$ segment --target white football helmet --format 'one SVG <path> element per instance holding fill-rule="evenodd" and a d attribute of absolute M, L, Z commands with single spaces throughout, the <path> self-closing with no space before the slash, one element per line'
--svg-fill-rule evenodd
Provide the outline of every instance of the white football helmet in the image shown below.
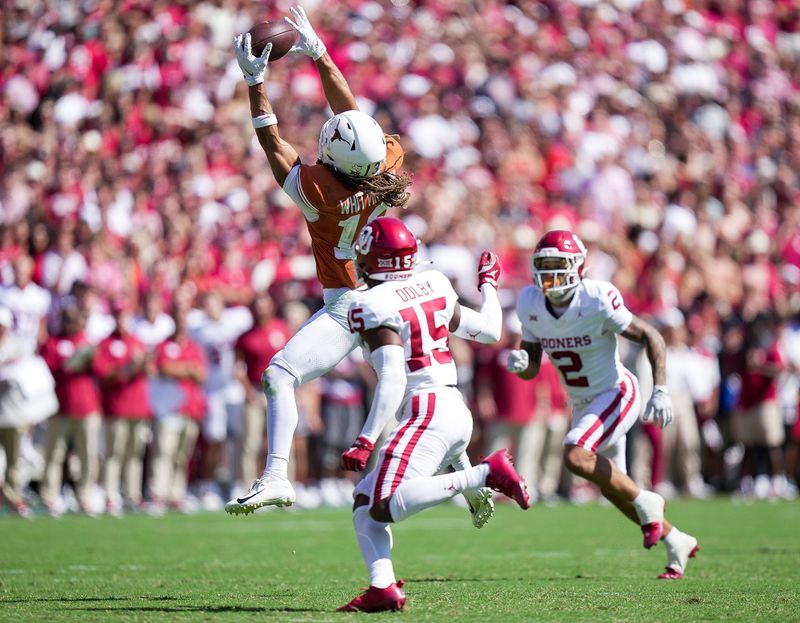
<path fill-rule="evenodd" d="M 377 174 L 386 157 L 387 149 L 384 133 L 375 119 L 360 111 L 351 110 L 337 114 L 324 124 L 320 133 L 319 144 L 319 160 L 323 163 L 331 166 L 342 174 L 357 178 L 368 178 Z"/>

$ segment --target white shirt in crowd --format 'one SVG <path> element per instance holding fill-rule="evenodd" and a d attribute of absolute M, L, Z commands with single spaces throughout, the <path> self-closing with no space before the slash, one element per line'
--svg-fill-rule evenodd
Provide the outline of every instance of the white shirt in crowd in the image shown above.
<path fill-rule="evenodd" d="M 33 353 L 37 352 L 40 327 L 42 319 L 47 316 L 51 303 L 51 297 L 49 292 L 36 284 L 31 282 L 23 288 L 13 285 L 0 289 L 0 305 L 6 307 L 12 312 L 14 319 L 12 333 L 22 340 L 26 352 Z"/>
<path fill-rule="evenodd" d="M 208 363 L 208 376 L 205 387 L 207 391 L 217 391 L 222 390 L 235 382 L 234 375 L 235 354 L 234 349 L 237 338 L 250 329 L 254 323 L 248 307 L 238 306 L 225 309 L 218 320 L 212 320 L 203 310 L 193 310 L 189 313 L 187 321 L 192 338 L 204 348 Z"/>
<path fill-rule="evenodd" d="M 173 318 L 168 314 L 162 312 L 152 322 L 143 316 L 138 316 L 134 319 L 132 327 L 132 332 L 146 347 L 148 351 L 153 351 L 157 345 L 173 335 L 175 328 L 175 323 Z"/>

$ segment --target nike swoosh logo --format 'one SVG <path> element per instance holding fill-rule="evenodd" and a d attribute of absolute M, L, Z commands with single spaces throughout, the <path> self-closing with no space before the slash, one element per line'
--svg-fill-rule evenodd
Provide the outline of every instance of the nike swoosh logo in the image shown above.
<path fill-rule="evenodd" d="M 256 492 L 244 497 L 237 498 L 237 503 L 242 504 L 246 502 L 253 497 L 259 493 L 257 492 Z"/>

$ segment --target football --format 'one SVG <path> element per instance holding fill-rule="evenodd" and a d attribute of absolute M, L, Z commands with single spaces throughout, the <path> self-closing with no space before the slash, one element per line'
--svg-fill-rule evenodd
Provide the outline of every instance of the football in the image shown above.
<path fill-rule="evenodd" d="M 284 21 L 264 21 L 253 26 L 249 31 L 251 38 L 251 50 L 254 55 L 259 56 L 263 51 L 267 43 L 272 42 L 272 50 L 270 54 L 269 63 L 281 58 L 288 53 L 291 48 L 295 43 L 297 38 L 297 33 L 289 24 Z"/>

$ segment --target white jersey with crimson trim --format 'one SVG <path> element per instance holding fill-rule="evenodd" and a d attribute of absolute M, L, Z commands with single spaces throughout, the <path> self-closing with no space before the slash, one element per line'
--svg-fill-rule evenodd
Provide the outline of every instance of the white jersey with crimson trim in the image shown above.
<path fill-rule="evenodd" d="M 449 349 L 449 326 L 458 298 L 448 278 L 435 269 L 413 274 L 408 280 L 386 281 L 367 290 L 354 292 L 354 300 L 350 307 L 348 319 L 351 332 L 358 333 L 380 327 L 387 327 L 397 332 L 402 339 L 405 351 L 407 383 L 406 394 L 422 389 L 440 386 L 456 385 L 457 381 L 456 368 Z"/>
<path fill-rule="evenodd" d="M 536 286 L 528 286 L 520 292 L 516 311 L 522 326 L 522 340 L 528 342 L 539 343 L 561 373 L 562 382 L 571 399 L 577 402 L 584 402 L 609 389 L 618 388 L 625 372 L 619 356 L 616 335 L 623 332 L 631 323 L 633 315 L 626 307 L 618 289 L 609 282 L 583 279 L 577 288 L 565 312 L 557 319 L 548 308 L 543 291 Z"/>

